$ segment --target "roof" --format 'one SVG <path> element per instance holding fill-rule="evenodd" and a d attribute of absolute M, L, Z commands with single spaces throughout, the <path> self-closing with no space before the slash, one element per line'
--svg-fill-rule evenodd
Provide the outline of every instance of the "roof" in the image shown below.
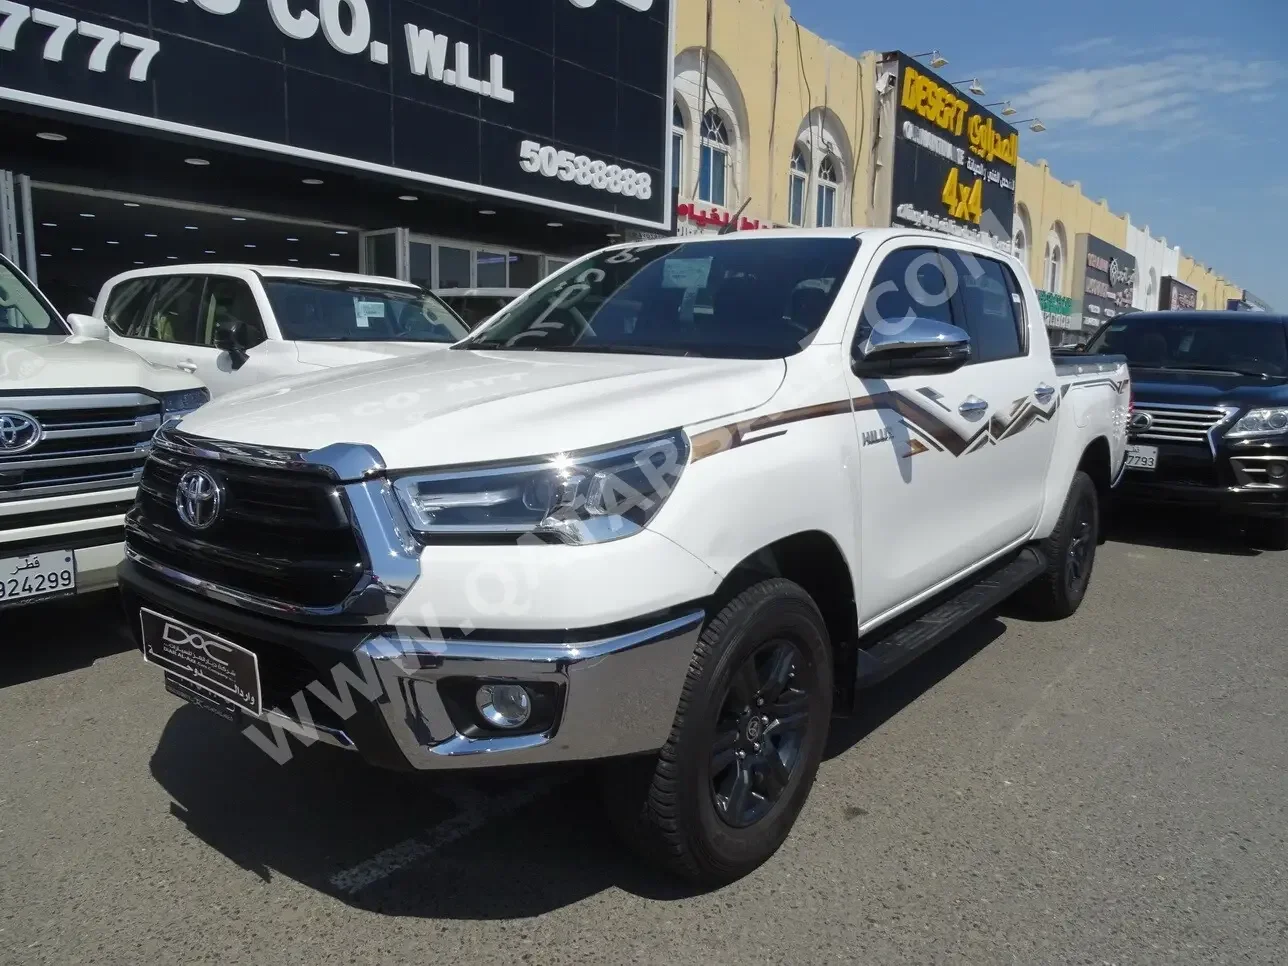
<path fill-rule="evenodd" d="M 724 235 L 714 234 L 668 237 L 640 242 L 621 243 L 610 247 L 627 247 L 632 248 L 680 243 L 707 243 L 736 240 L 747 240 L 833 238 L 861 238 L 873 244 L 879 244 L 890 239 L 922 238 L 929 244 L 943 245 L 949 242 L 966 246 L 973 245 L 995 256 L 1001 254 L 985 241 L 922 229 L 907 227 L 893 227 L 883 228 L 852 226 L 824 228 L 777 228 L 770 230 L 746 230 L 732 231 Z"/>
<path fill-rule="evenodd" d="M 169 264 L 129 270 L 114 277 L 118 279 L 178 274 L 213 274 L 251 272 L 266 278 L 277 278 L 345 282 L 394 286 L 404 288 L 420 288 L 416 284 L 391 277 L 342 272 L 325 269 L 304 268 L 299 266 L 276 266 L 241 263 L 204 263 Z"/>
<path fill-rule="evenodd" d="M 1213 324 L 1243 323 L 1248 322 L 1284 325 L 1288 323 L 1288 316 L 1280 314 L 1256 311 L 1210 310 L 1149 310 L 1119 315 L 1114 321 L 1157 319 L 1181 323 L 1200 324 L 1208 323 Z"/>

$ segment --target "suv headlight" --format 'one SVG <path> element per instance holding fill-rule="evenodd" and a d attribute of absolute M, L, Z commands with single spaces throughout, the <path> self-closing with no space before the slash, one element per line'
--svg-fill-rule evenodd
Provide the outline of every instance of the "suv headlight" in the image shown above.
<path fill-rule="evenodd" d="M 1276 435 L 1288 432 L 1288 408 L 1263 408 L 1252 410 L 1242 416 L 1226 434 L 1227 437 L 1244 437 Z"/>
<path fill-rule="evenodd" d="M 394 479 L 394 487 L 414 530 L 428 537 L 515 537 L 529 534 L 570 544 L 602 543 L 638 533 L 658 512 L 680 477 L 690 452 L 686 435 L 679 429 L 661 436 L 590 451 L 488 466 L 476 466 L 405 475 Z"/>
<path fill-rule="evenodd" d="M 163 421 L 188 414 L 210 401 L 210 393 L 208 389 L 201 388 L 174 392 L 167 392 L 159 394 L 162 405 L 162 417 Z"/>

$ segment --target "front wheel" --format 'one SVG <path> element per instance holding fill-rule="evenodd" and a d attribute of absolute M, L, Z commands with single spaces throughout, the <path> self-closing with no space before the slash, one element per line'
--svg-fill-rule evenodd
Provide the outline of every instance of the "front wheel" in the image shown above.
<path fill-rule="evenodd" d="M 752 586 L 726 605 L 704 630 L 689 670 L 669 740 L 656 758 L 641 765 L 610 766 L 602 772 L 605 796 L 615 824 L 630 845 L 679 876 L 707 887 L 742 877 L 772 856 L 788 835 L 814 781 L 826 739 L 832 704 L 832 666 L 828 631 L 815 603 L 799 585 L 776 577 Z"/>
<path fill-rule="evenodd" d="M 1020 601 L 1032 617 L 1047 620 L 1062 619 L 1071 616 L 1080 606 L 1088 587 L 1093 567 L 1100 529 L 1098 493 L 1088 474 L 1079 470 L 1074 476 L 1061 515 L 1053 532 L 1041 545 L 1049 563 L 1043 574 L 1021 592 Z"/>

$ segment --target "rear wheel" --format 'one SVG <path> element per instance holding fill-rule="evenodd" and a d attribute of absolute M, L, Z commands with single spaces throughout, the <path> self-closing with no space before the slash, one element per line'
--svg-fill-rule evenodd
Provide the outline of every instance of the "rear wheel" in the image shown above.
<path fill-rule="evenodd" d="M 1063 619 L 1075 613 L 1084 598 L 1091 577 L 1100 530 L 1098 495 L 1094 483 L 1084 471 L 1077 471 L 1071 484 L 1061 515 L 1054 531 L 1041 545 L 1049 563 L 1045 572 L 1021 592 L 1019 599 L 1029 613 L 1038 619 Z"/>
<path fill-rule="evenodd" d="M 753 586 L 729 603 L 707 626 L 695 651 L 670 738 L 658 756 L 643 763 L 607 766 L 602 773 L 605 795 L 615 822 L 629 844 L 670 871 L 702 885 L 718 885 L 740 878 L 771 857 L 788 835 L 814 781 L 828 731 L 832 694 L 832 666 L 826 626 L 813 601 L 799 585 L 776 577 Z"/>

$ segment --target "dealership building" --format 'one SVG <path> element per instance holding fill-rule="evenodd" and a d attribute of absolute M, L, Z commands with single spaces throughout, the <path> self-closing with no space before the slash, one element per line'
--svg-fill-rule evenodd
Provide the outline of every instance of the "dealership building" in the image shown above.
<path fill-rule="evenodd" d="M 908 225 L 977 238 L 1018 255 L 1036 283 L 1053 343 L 1081 341 L 1109 309 L 1257 307 L 1255 297 L 1051 171 L 1018 155 L 1040 147 L 1043 127 L 970 78 L 971 51 L 849 54 L 800 26 L 783 0 L 39 0 L 6 2 L 0 13 L 0 249 L 29 268 L 63 311 L 85 311 L 107 276 L 138 265 L 214 261 L 296 264 L 392 275 L 436 288 L 525 287 L 589 250 L 617 240 L 797 226 Z M 1136 264 L 1130 284 L 1098 297 L 1107 276 L 1087 265 L 1089 249 L 1116 253 L 1120 284 L 1129 258 Z"/>
<path fill-rule="evenodd" d="M 87 311 L 106 277 L 140 265 L 215 261 L 308 266 L 397 276 L 435 288 L 526 287 L 578 255 L 626 236 L 669 233 L 674 200 L 669 187 L 674 23 L 670 0 L 527 0 L 510 3 L 445 0 L 39 0 L 0 9 L 0 170 L 0 240 L 64 311 Z"/>

